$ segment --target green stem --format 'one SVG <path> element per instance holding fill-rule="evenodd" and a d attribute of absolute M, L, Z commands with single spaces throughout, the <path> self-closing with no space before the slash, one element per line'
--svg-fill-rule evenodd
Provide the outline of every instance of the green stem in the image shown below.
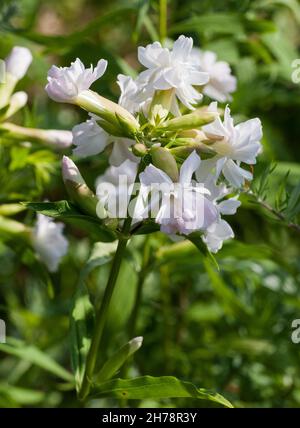
<path fill-rule="evenodd" d="M 167 35 L 167 0 L 160 0 L 159 5 L 159 25 L 160 41 L 163 45 Z"/>
<path fill-rule="evenodd" d="M 110 303 L 113 293 L 120 269 L 123 256 L 129 237 L 129 233 L 132 219 L 129 217 L 125 220 L 122 232 L 122 236 L 119 240 L 117 248 L 111 268 L 107 284 L 101 304 L 96 316 L 95 323 L 95 329 L 91 344 L 87 358 L 85 371 L 82 386 L 79 395 L 79 399 L 84 400 L 89 393 L 90 385 L 97 359 L 98 350 L 100 346 Z"/>
<path fill-rule="evenodd" d="M 109 307 L 120 269 L 127 243 L 130 237 L 130 231 L 132 222 L 132 218 L 129 216 L 125 219 L 121 234 L 111 268 L 108 280 L 101 305 L 97 312 L 95 322 L 95 330 L 92 339 L 90 348 L 87 357 L 85 370 L 82 385 L 78 395 L 79 400 L 83 400 L 88 396 L 90 389 L 92 377 L 93 375 L 102 338 Z M 144 163 L 142 161 L 139 166 L 135 180 L 137 183 L 139 179 L 139 175 L 142 171 L 144 167 Z M 132 193 L 129 203 L 133 200 L 134 195 Z"/>
<path fill-rule="evenodd" d="M 140 272 L 139 272 L 136 292 L 134 305 L 133 310 L 131 316 L 129 320 L 129 326 L 128 330 L 129 334 L 129 338 L 132 338 L 136 333 L 136 324 L 142 296 L 142 291 L 145 280 L 148 273 L 148 266 L 150 254 L 150 250 L 149 243 L 150 235 L 147 235 L 144 244 L 143 258 Z"/>

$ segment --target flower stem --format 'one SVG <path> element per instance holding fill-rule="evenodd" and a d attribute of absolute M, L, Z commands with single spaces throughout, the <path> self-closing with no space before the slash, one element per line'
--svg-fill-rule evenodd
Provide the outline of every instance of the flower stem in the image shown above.
<path fill-rule="evenodd" d="M 160 0 L 159 7 L 159 24 L 160 42 L 163 44 L 167 36 L 167 0 Z"/>
<path fill-rule="evenodd" d="M 84 400 L 89 393 L 90 388 L 90 384 L 95 367 L 97 359 L 98 350 L 100 346 L 110 303 L 113 293 L 120 269 L 124 253 L 129 237 L 129 233 L 132 219 L 129 217 L 125 220 L 122 232 L 122 236 L 119 240 L 117 248 L 111 268 L 109 277 L 100 308 L 97 312 L 95 322 L 95 329 L 91 344 L 87 358 L 85 371 L 81 389 L 79 393 L 79 399 Z"/>

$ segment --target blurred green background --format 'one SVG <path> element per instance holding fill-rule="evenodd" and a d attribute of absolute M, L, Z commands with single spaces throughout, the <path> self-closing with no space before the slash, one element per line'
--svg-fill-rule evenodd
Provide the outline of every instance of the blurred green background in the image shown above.
<path fill-rule="evenodd" d="M 216 257 L 221 271 L 213 270 L 193 247 L 174 244 L 158 232 L 149 238 L 136 237 L 131 241 L 118 283 L 105 333 L 107 354 L 133 336 L 144 336 L 144 344 L 122 375 L 173 375 L 219 392 L 239 407 L 300 407 L 300 346 L 291 341 L 291 321 L 300 318 L 300 287 L 299 232 L 248 200 L 246 195 L 237 216 L 229 219 L 237 238 L 226 244 Z M 300 85 L 292 82 L 292 62 L 300 56 L 300 4 L 297 0 L 217 1 L 169 0 L 168 5 L 168 36 L 171 40 L 181 34 L 192 36 L 196 46 L 217 52 L 218 58 L 229 62 L 239 82 L 231 107 L 237 121 L 259 116 L 263 124 L 263 152 L 255 168 L 256 190 L 264 172 L 274 160 L 278 166 L 268 177 L 267 202 L 281 210 L 285 195 L 299 184 L 300 162 Z M 53 64 L 67 65 L 78 56 L 87 66 L 102 57 L 109 61 L 108 71 L 94 86 L 96 91 L 117 101 L 119 91 L 115 81 L 118 73 L 135 74 L 138 69 L 136 47 L 159 39 L 159 6 L 157 1 L 83 0 L 0 0 L 0 58 L 4 58 L 14 45 L 27 46 L 33 51 L 34 59 L 27 75 L 17 87 L 29 92 L 29 105 L 23 113 L 16 117 L 15 122 L 42 128 L 69 129 L 87 117 L 77 109 L 48 100 L 44 90 L 48 68 Z M 37 348 L 71 371 L 69 348 L 69 315 L 80 272 L 88 257 L 94 238 L 74 226 L 66 226 L 66 234 L 72 243 L 58 273 L 50 275 L 22 239 L 2 231 L 0 227 L 0 317 L 7 322 L 7 334 L 15 339 L 14 349 L 22 349 L 21 353 L 0 352 L 0 406 L 81 407 L 66 379 L 49 366 L 25 357 Z M 66 198 L 60 172 L 61 155 L 36 144 L 7 144 L 0 138 L 0 204 L 24 201 L 58 200 Z M 107 163 L 104 155 L 77 162 L 87 182 L 92 186 Z M 108 270 L 106 265 L 93 270 L 86 280 L 92 298 L 103 291 Z M 132 403 L 137 406 L 206 406 L 206 402 L 181 399 L 147 400 Z M 130 317 L 138 285 L 144 280 L 135 331 Z M 34 220 L 33 212 L 22 211 L 13 218 L 31 225 Z M 116 400 L 89 400 L 86 406 L 105 406 L 120 405 Z M 297 222 L 298 210 L 290 221 Z M 295 197 L 299 203 L 299 190 Z"/>

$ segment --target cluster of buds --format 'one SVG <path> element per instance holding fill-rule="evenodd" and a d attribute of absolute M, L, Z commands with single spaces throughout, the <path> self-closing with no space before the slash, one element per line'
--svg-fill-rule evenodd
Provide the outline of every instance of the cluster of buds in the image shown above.
<path fill-rule="evenodd" d="M 224 240 L 234 237 L 232 229 L 222 216 L 235 214 L 240 204 L 238 198 L 241 188 L 252 180 L 252 166 L 261 149 L 262 127 L 258 117 L 235 125 L 228 106 L 220 109 L 216 103 L 230 101 L 232 92 L 236 89 L 236 81 L 228 64 L 223 61 L 218 61 L 214 53 L 201 51 L 193 47 L 193 39 L 181 35 L 175 42 L 172 49 L 165 48 L 158 42 L 138 48 L 138 58 L 144 69 L 135 79 L 119 74 L 117 82 L 121 91 L 118 103 L 107 100 L 90 89 L 91 84 L 105 73 L 107 62 L 101 58 L 96 67 L 86 68 L 78 58 L 70 67 L 52 67 L 49 72 L 46 90 L 50 98 L 59 102 L 75 104 L 88 112 L 89 116 L 86 122 L 76 125 L 73 130 L 74 157 L 96 156 L 105 150 L 109 156 L 109 168 L 96 182 L 96 196 L 86 185 L 74 162 L 65 157 L 63 163 L 63 176 L 71 197 L 90 215 L 97 215 L 102 218 L 115 218 L 114 227 L 118 228 L 126 215 L 130 215 L 134 229 L 151 219 L 159 226 L 161 231 L 178 240 L 198 231 L 211 252 L 216 252 L 221 248 Z M 125 200 L 126 210 L 113 210 L 112 206 L 120 206 L 120 200 Z M 134 199 L 134 187 L 139 182 L 138 193 Z M 133 197 L 133 209 L 128 210 Z M 126 178 L 126 186 L 121 178 Z M 211 101 L 204 103 L 210 97 Z"/>

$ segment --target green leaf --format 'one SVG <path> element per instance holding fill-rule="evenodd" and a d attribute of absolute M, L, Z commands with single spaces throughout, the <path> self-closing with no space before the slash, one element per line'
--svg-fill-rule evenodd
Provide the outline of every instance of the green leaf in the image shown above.
<path fill-rule="evenodd" d="M 170 34 L 182 33 L 187 32 L 194 31 L 200 33 L 204 33 L 208 32 L 211 34 L 233 34 L 236 38 L 239 36 L 244 35 L 244 30 L 241 17 L 239 15 L 231 13 L 209 13 L 211 14 L 206 14 L 195 16 L 172 27 L 169 31 Z"/>
<path fill-rule="evenodd" d="M 81 386 L 85 369 L 86 359 L 90 346 L 94 323 L 94 308 L 90 301 L 88 291 L 85 285 L 85 281 L 92 270 L 97 267 L 109 262 L 112 255 L 116 250 L 117 242 L 112 243 L 96 243 L 87 262 L 81 272 L 78 286 L 74 298 L 71 314 L 70 326 L 71 332 L 71 357 L 72 365 L 75 377 L 75 383 L 77 391 L 79 391 Z"/>
<path fill-rule="evenodd" d="M 297 185 L 299 186 L 294 187 L 294 188 L 291 193 L 288 200 L 288 204 L 285 210 L 284 209 L 284 213 L 289 221 L 295 217 L 300 211 L 300 184 Z"/>
<path fill-rule="evenodd" d="M 28 345 L 22 341 L 14 338 L 7 338 L 7 344 L 0 344 L 0 351 L 10 355 L 12 355 L 36 365 L 45 370 L 64 380 L 69 382 L 73 382 L 73 378 L 72 374 L 67 371 L 54 360 L 50 357 L 48 353 L 44 352 L 32 345 Z"/>
<path fill-rule="evenodd" d="M 194 398 L 212 401 L 226 407 L 233 408 L 232 404 L 220 394 L 212 392 L 202 388 L 198 388 L 190 382 L 182 381 L 174 377 L 170 376 L 155 377 L 149 376 L 145 376 L 132 379 L 118 379 L 102 383 L 93 387 L 92 391 L 92 395 L 99 397 L 111 397 L 121 399 L 143 399 L 182 398 Z"/>
<path fill-rule="evenodd" d="M 98 241 L 109 242 L 116 240 L 116 234 L 111 230 L 107 228 L 95 217 L 89 216 L 82 213 L 71 203 L 65 200 L 55 202 L 27 202 L 23 203 L 26 207 L 42 214 L 71 224 L 80 229 L 86 230 L 96 237 Z"/>
<path fill-rule="evenodd" d="M 11 401 L 17 404 L 22 405 L 34 405 L 39 403 L 46 399 L 46 393 L 42 391 L 37 391 L 26 388 L 17 387 L 15 386 L 4 383 L 0 383 L 0 396 L 2 395 Z"/>
<path fill-rule="evenodd" d="M 31 31 L 24 32 L 24 36 L 28 39 L 38 43 L 46 45 L 50 49 L 56 50 L 58 49 L 62 49 L 67 52 L 71 47 L 82 43 L 82 41 L 96 33 L 101 29 L 107 24 L 112 25 L 112 22 L 119 20 L 123 20 L 127 16 L 131 16 L 129 15 L 136 10 L 133 4 L 132 6 L 117 7 L 105 14 L 102 14 L 87 24 L 83 29 L 79 31 L 77 30 L 70 34 L 61 36 L 62 35 L 47 35 Z"/>
<path fill-rule="evenodd" d="M 70 329 L 71 345 L 71 360 L 74 373 L 76 390 L 79 391 L 82 383 L 85 368 L 86 358 L 90 347 L 91 339 L 91 332 L 93 331 L 94 315 L 94 309 L 90 301 L 88 292 L 83 282 L 81 280 L 74 298 L 73 307 L 71 313 Z"/>
<path fill-rule="evenodd" d="M 98 383 L 106 381 L 112 377 L 122 366 L 130 356 L 136 352 L 141 347 L 143 339 L 142 337 L 136 337 L 128 342 L 123 346 L 116 352 L 106 361 L 101 369 L 94 377 L 94 383 Z"/>
<path fill-rule="evenodd" d="M 141 225 L 134 230 L 133 229 L 133 234 L 136 235 L 144 235 L 156 232 L 160 230 L 160 228 L 159 224 L 158 224 L 153 221 L 150 220 L 143 222 Z"/>

